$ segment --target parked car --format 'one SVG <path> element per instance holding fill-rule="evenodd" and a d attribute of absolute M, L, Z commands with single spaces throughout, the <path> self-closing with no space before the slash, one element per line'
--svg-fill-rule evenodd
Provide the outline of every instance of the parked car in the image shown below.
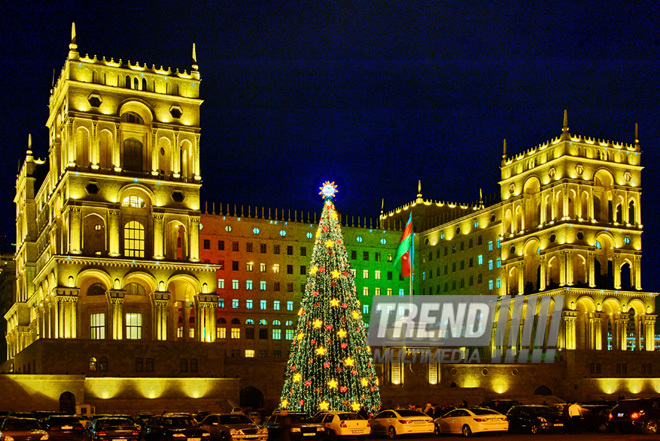
<path fill-rule="evenodd" d="M 502 414 L 506 414 L 510 408 L 516 405 L 522 404 L 515 400 L 492 400 L 490 401 L 486 401 L 482 403 L 479 407 L 484 408 L 489 408 L 498 412 Z"/>
<path fill-rule="evenodd" d="M 21 441 L 29 439 L 36 441 L 44 441 L 49 439 L 48 432 L 42 428 L 37 420 L 32 418 L 3 417 L 4 419 L 0 425 L 0 440 L 10 440 Z"/>
<path fill-rule="evenodd" d="M 56 440 L 60 439 L 65 440 L 82 440 L 84 435 L 83 425 L 77 417 L 65 415 L 50 415 L 41 421 L 42 426 L 48 433 L 50 440 Z"/>
<path fill-rule="evenodd" d="M 657 398 L 653 399 L 640 399 L 622 400 L 610 411 L 609 418 L 608 427 L 616 431 L 642 431 L 648 434 L 657 434 L 660 428 L 660 399 Z"/>
<path fill-rule="evenodd" d="M 248 416 L 241 414 L 210 414 L 201 422 L 201 427 L 210 433 L 212 440 L 231 441 L 242 441 L 247 440 L 266 441 L 268 438 L 268 431 L 266 427 L 258 427 Z"/>
<path fill-rule="evenodd" d="M 317 413 L 312 420 L 315 422 L 323 425 L 325 429 L 325 434 L 332 439 L 347 436 L 364 438 L 372 432 L 368 421 L 358 414 L 353 412 L 335 411 L 325 411 Z"/>
<path fill-rule="evenodd" d="M 294 441 L 305 439 L 313 440 L 320 439 L 324 436 L 325 428 L 320 424 L 312 422 L 308 414 L 301 412 L 289 412 L 284 411 L 275 413 L 268 418 L 264 425 L 268 431 L 268 439 L 281 439 L 284 430 L 289 430 L 291 440 Z"/>
<path fill-rule="evenodd" d="M 416 410 L 398 409 L 391 409 L 382 411 L 369 420 L 372 435 L 387 435 L 391 440 L 400 435 L 415 434 L 430 434 L 434 433 L 435 426 L 432 418 Z"/>
<path fill-rule="evenodd" d="M 492 432 L 506 432 L 509 428 L 509 423 L 506 416 L 492 409 L 486 408 L 459 408 L 451 411 L 434 421 L 436 430 L 436 434 L 454 433 L 458 433 L 468 437 L 475 433 Z"/>
<path fill-rule="evenodd" d="M 185 440 L 195 441 L 210 440 L 210 436 L 209 432 L 200 427 L 197 422 L 191 414 L 183 413 L 166 413 L 162 415 L 152 417 L 142 429 L 142 439 L 145 441 L 159 441 L 163 440 L 176 441 L 187 441 Z"/>
<path fill-rule="evenodd" d="M 509 424 L 509 430 L 514 431 L 523 431 L 535 434 L 543 431 L 556 430 L 564 430 L 565 423 L 562 414 L 552 407 L 543 405 L 517 405 L 510 408 L 506 414 Z"/>
<path fill-rule="evenodd" d="M 141 426 L 147 423 L 150 418 L 153 417 L 153 414 L 144 412 L 145 413 L 138 413 L 135 418 L 135 422 L 139 425 Z"/>
<path fill-rule="evenodd" d="M 261 425 L 263 421 L 262 415 L 259 412 L 255 411 L 248 411 L 247 415 L 252 421 L 254 423 L 258 425 Z"/>
<path fill-rule="evenodd" d="M 581 406 L 583 410 L 583 422 L 584 430 L 589 431 L 596 431 L 603 432 L 607 431 L 608 427 L 609 415 L 614 405 L 615 404 L 583 404 Z"/>
<path fill-rule="evenodd" d="M 138 441 L 140 434 L 140 428 L 133 420 L 120 417 L 104 417 L 93 420 L 88 427 L 86 431 L 86 439 L 89 441 L 108 441 L 112 440 L 133 441 Z"/>

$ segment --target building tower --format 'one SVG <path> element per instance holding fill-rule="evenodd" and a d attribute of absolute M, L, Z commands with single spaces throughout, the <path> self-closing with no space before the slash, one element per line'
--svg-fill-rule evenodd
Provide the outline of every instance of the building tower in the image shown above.
<path fill-rule="evenodd" d="M 49 136 L 48 161 L 34 159 L 30 144 L 16 183 L 17 231 L 17 300 L 7 314 L 8 326 L 7 340 L 9 360 L 39 339 L 145 340 L 184 340 L 210 342 L 215 340 L 215 266 L 200 263 L 199 248 L 200 210 L 200 80 L 194 44 L 192 70 L 183 71 L 79 55 L 74 24 L 67 60 L 51 92 L 47 125 Z M 15 369 L 41 371 L 37 363 L 19 361 Z"/>

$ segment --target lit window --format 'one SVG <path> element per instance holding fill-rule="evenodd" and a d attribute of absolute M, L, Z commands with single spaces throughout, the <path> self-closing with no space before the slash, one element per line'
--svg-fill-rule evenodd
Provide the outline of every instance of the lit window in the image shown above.
<path fill-rule="evenodd" d="M 235 309 L 239 308 L 239 299 L 232 299 L 232 308 Z"/>
<path fill-rule="evenodd" d="M 139 208 L 145 208 L 146 204 L 143 199 L 137 196 L 128 196 L 122 200 L 122 207 Z"/>
<path fill-rule="evenodd" d="M 600 242 L 599 241 L 595 241 L 595 248 L 598 249 L 602 249 L 602 246 Z"/>
<path fill-rule="evenodd" d="M 405 295 L 405 290 L 402 288 L 400 288 L 399 291 L 399 295 L 401 296 Z"/>
<path fill-rule="evenodd" d="M 363 287 L 363 296 L 368 296 L 369 294 L 369 288 L 367 287 Z"/>
<path fill-rule="evenodd" d="M 288 340 L 293 340 L 294 334 L 294 330 L 292 329 L 286 329 L 285 332 L 285 339 Z"/>
<path fill-rule="evenodd" d="M 218 301 L 218 308 L 224 309 L 225 305 L 225 302 L 223 298 L 219 298 Z"/>
<path fill-rule="evenodd" d="M 360 236 L 359 235 L 356 239 L 358 243 L 362 243 L 363 242 L 363 238 Z"/>
<path fill-rule="evenodd" d="M 478 258 L 478 263 L 479 265 L 483 264 L 483 255 L 479 255 Z"/>
<path fill-rule="evenodd" d="M 280 264 L 274 264 L 273 267 L 273 273 L 278 274 L 280 271 Z"/>
<path fill-rule="evenodd" d="M 248 262 L 246 265 L 246 270 L 250 272 L 253 271 L 253 264 L 252 262 Z"/>
<path fill-rule="evenodd" d="M 489 241 L 488 244 L 488 251 L 492 251 L 493 249 L 493 241 Z"/>
<path fill-rule="evenodd" d="M 125 287 L 126 293 L 126 294 L 131 295 L 136 295 L 145 296 L 146 294 L 145 288 L 136 283 L 130 283 Z"/>
<path fill-rule="evenodd" d="M 232 289 L 237 290 L 239 289 L 239 280 L 234 279 L 233 281 L 232 279 Z"/>
<path fill-rule="evenodd" d="M 265 300 L 260 300 L 260 309 L 262 310 L 266 310 L 267 308 L 267 301 Z"/>
<path fill-rule="evenodd" d="M 624 242 L 625 244 L 629 244 L 631 240 L 630 237 L 626 237 L 628 236 L 624 237 Z"/>
<path fill-rule="evenodd" d="M 491 290 L 493 289 L 493 281 L 492 279 L 488 281 L 488 289 Z"/>
<path fill-rule="evenodd" d="M 475 229 L 476 228 L 480 225 L 479 224 L 478 221 L 474 221 L 473 225 Z"/>
<path fill-rule="evenodd" d="M 363 279 L 368 279 L 369 277 L 369 270 L 365 270 L 367 269 L 363 270 Z"/>
<path fill-rule="evenodd" d="M 261 291 L 265 291 L 267 288 L 267 282 L 265 281 L 260 281 L 260 289 Z"/>
<path fill-rule="evenodd" d="M 353 278 L 355 278 L 357 274 L 357 270 L 353 268 L 352 269 L 351 267 L 350 272 Z"/>
<path fill-rule="evenodd" d="M 497 288 L 501 288 L 501 278 L 497 278 L 499 279 L 496 279 L 496 286 Z"/>
<path fill-rule="evenodd" d="M 220 327 L 216 329 L 216 338 L 219 339 L 225 339 L 226 337 L 226 328 L 222 327 Z"/>
<path fill-rule="evenodd" d="M 142 313 L 126 313 L 126 339 L 134 339 L 138 340 L 142 338 Z"/>
<path fill-rule="evenodd" d="M 309 239 L 310 239 L 314 236 L 313 235 L 311 232 L 307 232 L 309 233 L 306 233 L 306 237 Z"/>
<path fill-rule="evenodd" d="M 281 230 L 279 234 L 283 237 L 286 236 L 286 232 L 285 230 Z"/>
<path fill-rule="evenodd" d="M 259 234 L 260 231 L 259 228 L 254 228 L 253 231 L 254 234 Z"/>
<path fill-rule="evenodd" d="M 91 339 L 98 340 L 105 339 L 105 313 L 95 313 L 90 315 L 90 319 Z"/>
<path fill-rule="evenodd" d="M 246 290 L 252 290 L 253 288 L 253 281 L 251 280 L 247 280 L 246 283 Z"/>
<path fill-rule="evenodd" d="M 273 303 L 273 309 L 277 311 L 281 310 L 280 309 L 280 302 L 279 300 L 275 300 Z"/>
<path fill-rule="evenodd" d="M 241 329 L 239 328 L 231 328 L 231 339 L 240 339 Z"/>
<path fill-rule="evenodd" d="M 380 280 L 381 278 L 381 271 L 379 270 L 375 270 L 374 274 L 374 278 L 377 280 Z"/>
<path fill-rule="evenodd" d="M 493 261 L 492 259 L 488 261 L 488 268 L 489 270 L 493 270 Z"/>
<path fill-rule="evenodd" d="M 496 242 L 498 250 L 500 247 L 501 249 L 501 240 L 499 237 Z"/>
<path fill-rule="evenodd" d="M 375 290 L 375 295 L 377 296 L 381 295 L 381 289 L 380 287 L 376 287 Z"/>
<path fill-rule="evenodd" d="M 260 272 L 265 273 L 266 271 L 266 264 L 264 263 L 260 263 Z"/>
<path fill-rule="evenodd" d="M 129 221 L 124 228 L 124 252 L 126 257 L 144 257 L 145 239 L 145 233 L 144 226 L 138 222 L 134 221 Z"/>
<path fill-rule="evenodd" d="M 245 357 L 248 358 L 254 358 L 255 356 L 255 351 L 251 349 L 246 349 L 245 352 Z"/>
<path fill-rule="evenodd" d="M 363 307 L 363 314 L 369 314 L 369 306 L 368 304 L 364 304 Z"/>
<path fill-rule="evenodd" d="M 497 258 L 496 263 L 496 267 L 499 268 L 501 267 L 501 258 Z"/>
<path fill-rule="evenodd" d="M 218 289 L 223 289 L 225 288 L 224 279 L 218 279 Z"/>
<path fill-rule="evenodd" d="M 247 300 L 246 301 L 246 309 L 252 309 L 253 305 L 253 300 L 249 299 Z"/>
<path fill-rule="evenodd" d="M 392 288 L 387 288 L 387 295 L 390 296 L 391 296 L 393 292 Z"/>
<path fill-rule="evenodd" d="M 381 238 L 380 243 L 384 245 L 388 242 L 387 241 L 385 238 Z"/>
<path fill-rule="evenodd" d="M 287 301 L 287 306 L 286 304 L 287 308 L 287 311 L 293 311 L 293 301 Z"/>
<path fill-rule="evenodd" d="M 272 339 L 275 340 L 281 340 L 281 329 L 272 329 Z"/>

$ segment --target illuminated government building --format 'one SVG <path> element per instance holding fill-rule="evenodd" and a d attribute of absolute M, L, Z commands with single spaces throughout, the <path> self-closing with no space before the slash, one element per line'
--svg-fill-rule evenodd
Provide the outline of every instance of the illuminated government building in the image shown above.
<path fill-rule="evenodd" d="M 267 409 L 276 408 L 313 246 L 318 213 L 201 201 L 200 149 L 214 147 L 200 144 L 200 76 L 193 47 L 193 65 L 185 71 L 79 55 L 74 30 L 66 62 L 49 96 L 48 157 L 40 160 L 30 144 L 16 181 L 16 279 L 14 297 L 4 315 L 7 322 L 7 361 L 0 366 L 2 388 L 16 395 L 12 410 L 92 405 L 97 411 L 218 410 L 232 403 Z M 501 166 L 500 202 L 486 206 L 482 200 L 469 204 L 429 201 L 419 192 L 415 200 L 372 220 L 342 215 L 342 225 L 365 321 L 369 320 L 372 296 L 408 294 L 408 284 L 391 265 L 391 258 L 411 210 L 416 233 L 416 294 L 564 295 L 557 360 L 551 364 L 490 364 L 487 350 L 482 364 L 388 363 L 377 365 L 384 404 L 469 399 L 549 394 L 582 399 L 658 392 L 660 365 L 654 363 L 655 293 L 641 291 L 641 153 L 636 131 L 633 143 L 611 142 L 570 134 L 566 115 L 558 137 L 520 154 L 508 156 L 505 143 Z"/>

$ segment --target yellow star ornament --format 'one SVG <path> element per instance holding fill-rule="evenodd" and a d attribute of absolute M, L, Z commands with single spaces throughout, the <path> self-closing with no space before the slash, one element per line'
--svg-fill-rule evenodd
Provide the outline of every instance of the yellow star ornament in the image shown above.
<path fill-rule="evenodd" d="M 297 374 L 294 374 L 293 379 L 294 382 L 300 382 L 302 377 L 303 376 L 299 373 L 295 373 Z"/>
<path fill-rule="evenodd" d="M 351 408 L 355 411 L 357 412 L 360 408 L 361 407 L 359 403 L 354 402 L 354 403 L 351 404 Z"/>
<path fill-rule="evenodd" d="M 327 351 L 326 348 L 322 347 L 320 347 L 316 349 L 316 355 L 324 356 Z"/>
<path fill-rule="evenodd" d="M 324 400 L 319 405 L 320 410 L 322 410 L 324 411 L 329 409 L 329 404 L 328 402 Z"/>
<path fill-rule="evenodd" d="M 287 407 L 289 403 L 288 400 L 284 399 L 285 400 L 282 400 L 281 404 L 282 408 L 286 408 Z"/>
<path fill-rule="evenodd" d="M 330 300 L 330 305 L 334 307 L 335 307 L 339 306 L 339 302 L 340 303 L 338 299 L 333 298 L 333 299 Z"/>
<path fill-rule="evenodd" d="M 354 360 L 352 358 L 348 357 L 349 358 L 346 358 L 344 362 L 346 366 L 354 366 Z"/>
<path fill-rule="evenodd" d="M 325 246 L 328 248 L 332 248 L 334 246 L 334 242 L 331 240 L 329 240 L 325 242 Z"/>
<path fill-rule="evenodd" d="M 347 331 L 343 329 L 340 329 L 337 333 L 338 337 L 341 338 L 345 338 L 347 335 Z"/>
<path fill-rule="evenodd" d="M 361 380 L 361 384 L 363 387 L 367 387 L 368 385 L 368 379 L 366 378 L 362 378 Z"/>
<path fill-rule="evenodd" d="M 334 270 L 330 272 L 332 273 L 331 274 L 332 278 L 336 279 L 340 277 L 340 273 L 341 274 L 339 270 Z"/>
<path fill-rule="evenodd" d="M 316 329 L 320 329 L 322 325 L 322 321 L 320 319 L 316 319 L 313 323 L 313 327 Z"/>
<path fill-rule="evenodd" d="M 338 386 L 338 382 L 334 379 L 330 379 L 327 384 L 330 389 L 336 389 Z"/>

